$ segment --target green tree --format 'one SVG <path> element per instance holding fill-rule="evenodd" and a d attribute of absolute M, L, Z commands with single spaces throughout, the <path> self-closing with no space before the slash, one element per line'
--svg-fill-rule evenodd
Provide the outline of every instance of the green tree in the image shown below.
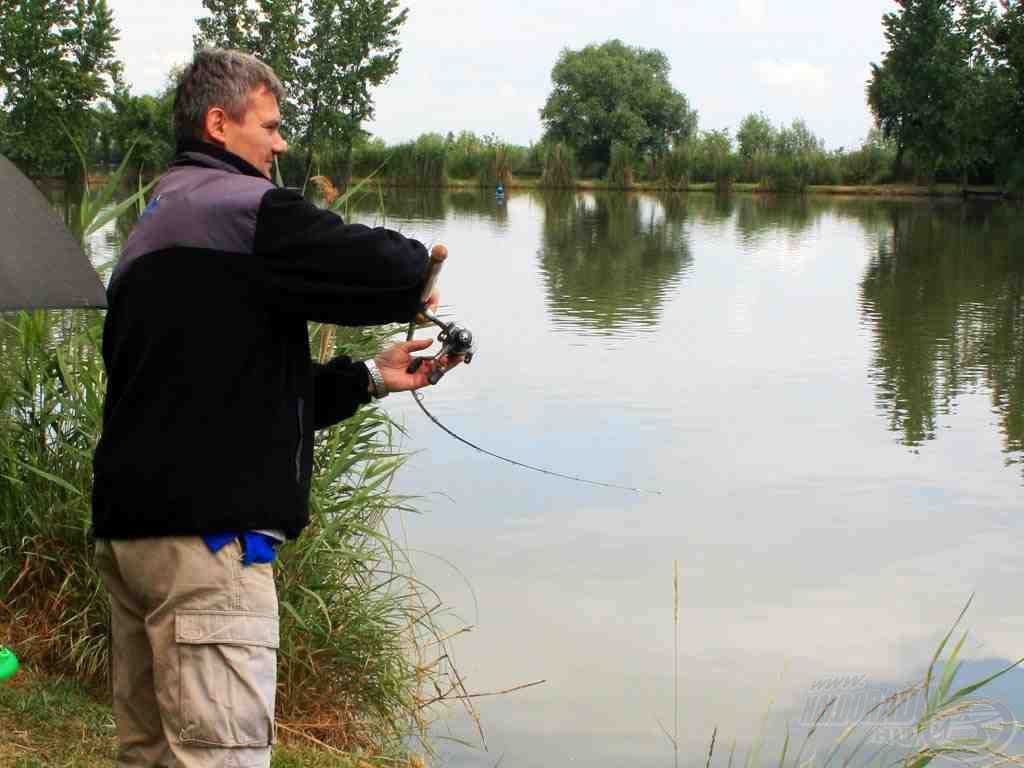
<path fill-rule="evenodd" d="M 119 35 L 105 0 L 7 0 L 0 5 L 0 109 L 4 114 L 0 150 L 32 175 L 58 173 L 69 177 L 78 173 L 80 164 L 68 133 L 84 145 L 95 128 L 95 115 L 90 108 L 98 99 L 109 95 L 111 86 L 119 83 L 121 66 L 114 56 L 113 45 Z"/>
<path fill-rule="evenodd" d="M 301 46 L 300 38 L 303 28 L 304 0 L 203 0 L 203 5 L 210 14 L 197 20 L 197 31 L 192 38 L 196 48 L 211 46 L 235 49 L 253 53 L 273 68 L 285 87 L 286 97 L 280 106 L 285 125 L 295 127 L 298 116 L 298 96 L 301 90 L 297 79 Z"/>
<path fill-rule="evenodd" d="M 756 181 L 760 180 L 765 170 L 767 159 L 773 149 L 776 137 L 776 129 L 765 115 L 760 114 L 748 114 L 741 122 L 736 135 L 739 156 L 743 164 L 743 174 L 745 178 Z"/>
<path fill-rule="evenodd" d="M 145 95 L 137 96 L 130 94 L 126 88 L 118 88 L 110 99 L 115 109 L 110 127 L 112 150 L 118 160 L 132 147 L 132 163 L 141 170 L 146 169 L 157 173 L 173 156 L 175 145 L 172 124 L 174 89 L 168 85 L 159 95 Z"/>
<path fill-rule="evenodd" d="M 895 138 L 897 146 L 897 169 L 901 166 L 905 151 L 909 149 L 932 171 L 949 144 L 964 53 L 954 31 L 954 0 L 896 0 L 900 10 L 883 15 L 884 34 L 889 46 L 881 64 L 872 63 L 872 76 L 868 86 L 868 101 L 877 122 L 887 137 Z"/>
<path fill-rule="evenodd" d="M 896 171 L 900 172 L 905 152 L 910 150 L 922 175 L 932 178 L 941 165 L 958 172 L 965 182 L 969 170 L 990 159 L 992 141 L 993 89 L 997 85 L 986 46 L 986 32 L 996 19 L 990 4 L 981 0 L 896 0 L 901 9 L 882 17 L 889 48 L 880 64 L 872 64 L 872 76 L 867 89 L 868 101 L 877 122 L 887 137 L 896 141 Z"/>
<path fill-rule="evenodd" d="M 660 51 L 627 46 L 617 39 L 599 45 L 589 45 L 578 51 L 563 50 L 552 71 L 553 89 L 540 113 L 549 138 L 575 147 L 582 162 L 608 164 L 613 143 L 617 142 L 636 153 L 663 153 L 676 143 L 685 141 L 696 133 L 697 114 L 689 105 L 684 95 L 674 89 L 669 81 L 669 65 L 667 57 Z"/>
<path fill-rule="evenodd" d="M 994 80 L 1004 97 L 995 102 L 1003 105 L 1003 109 L 996 119 L 998 123 L 995 133 L 1000 145 L 996 151 L 999 156 L 1001 166 L 999 174 L 1018 192 L 1024 192 L 1024 1 L 1001 0 L 1002 13 L 990 28 L 990 37 L 994 62 Z"/>
<path fill-rule="evenodd" d="M 397 71 L 399 53 L 398 32 L 407 17 L 407 10 L 399 8 L 398 0 L 310 0 L 311 21 L 303 48 L 309 52 L 309 62 L 300 75 L 302 124 L 305 131 L 304 140 L 308 154 L 307 168 L 311 167 L 315 149 L 328 144 L 339 145 L 347 154 L 360 132 L 361 123 L 374 117 L 373 100 L 369 89 L 380 85 Z"/>
<path fill-rule="evenodd" d="M 287 129 L 306 153 L 306 171 L 312 167 L 316 155 L 330 149 L 349 157 L 352 145 L 362 136 L 361 123 L 374 117 L 371 89 L 384 83 L 397 69 L 399 52 L 398 33 L 408 14 L 396 0 L 202 0 L 210 15 L 197 21 L 196 46 L 211 45 L 234 48 L 254 53 L 274 68 L 289 94 L 282 109 Z"/>
<path fill-rule="evenodd" d="M 256 11 L 247 0 L 203 0 L 203 5 L 210 15 L 197 20 L 197 32 L 193 37 L 194 47 L 216 46 L 248 51 L 253 51 L 257 40 L 256 27 L 258 19 Z"/>

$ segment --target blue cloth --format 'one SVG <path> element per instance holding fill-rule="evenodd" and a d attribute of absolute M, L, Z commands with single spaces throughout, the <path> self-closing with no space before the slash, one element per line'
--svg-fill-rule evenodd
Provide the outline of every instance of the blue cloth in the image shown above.
<path fill-rule="evenodd" d="M 238 538 L 242 539 L 243 547 L 243 565 L 248 566 L 254 563 L 268 563 L 273 561 L 276 556 L 275 546 L 277 542 L 274 538 L 258 532 L 247 531 L 243 533 L 235 533 L 213 534 L 202 536 L 210 551 L 215 553 L 230 542 Z"/>

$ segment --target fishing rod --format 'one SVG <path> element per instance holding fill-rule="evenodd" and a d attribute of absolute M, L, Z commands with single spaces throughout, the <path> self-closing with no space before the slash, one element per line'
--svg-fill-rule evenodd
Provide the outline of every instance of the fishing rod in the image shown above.
<path fill-rule="evenodd" d="M 421 309 L 419 315 L 409 324 L 406 340 L 411 340 L 421 320 L 437 325 L 441 330 L 437 338 L 442 344 L 441 350 L 432 358 L 436 364 L 427 376 L 431 384 L 436 384 L 447 371 L 446 363 L 453 359 L 471 363 L 475 350 L 473 335 L 469 329 L 454 322 L 446 322 L 430 311 L 426 304 L 433 292 L 439 274 L 448 256 L 447 247 L 438 243 L 431 248 L 427 277 L 421 297 Z M 479 452 L 513 465 L 547 475 L 586 484 L 644 494 L 661 495 L 661 491 L 654 491 L 585 478 L 581 476 L 563 473 L 515 460 L 486 449 L 462 437 L 446 426 L 425 407 L 422 396 L 414 390 L 409 391 L 419 408 L 437 426 L 450 436 Z M 406 371 L 413 374 L 429 357 L 418 357 L 409 366 Z"/>

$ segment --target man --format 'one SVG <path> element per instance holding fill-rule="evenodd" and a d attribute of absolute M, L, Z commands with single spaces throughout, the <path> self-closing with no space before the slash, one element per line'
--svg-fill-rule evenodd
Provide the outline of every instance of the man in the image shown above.
<path fill-rule="evenodd" d="M 297 537 L 307 523 L 314 430 L 344 420 L 371 397 L 427 385 L 431 362 L 407 374 L 412 352 L 429 347 L 429 340 L 398 344 L 365 363 L 338 356 L 323 366 L 311 363 L 307 320 L 351 325 L 409 321 L 419 311 L 427 263 L 425 247 L 392 231 L 349 224 L 269 181 L 274 157 L 286 151 L 279 109 L 283 88 L 271 69 L 252 57 L 235 51 L 203 50 L 179 78 L 173 119 L 180 150 L 128 240 L 109 284 L 103 353 L 109 377 L 102 434 L 94 460 L 93 520 L 98 566 L 111 600 L 114 710 L 118 730 L 120 766 L 268 766 L 273 735 L 278 609 L 271 562 L 276 541 Z"/>

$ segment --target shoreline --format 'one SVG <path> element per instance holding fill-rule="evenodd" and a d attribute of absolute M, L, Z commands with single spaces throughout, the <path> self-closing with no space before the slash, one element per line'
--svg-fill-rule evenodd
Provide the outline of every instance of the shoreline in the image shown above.
<path fill-rule="evenodd" d="M 962 186 L 950 183 L 930 185 L 896 184 L 861 185 L 810 185 L 802 192 L 779 192 L 763 189 L 754 182 L 735 182 L 729 188 L 729 192 L 768 196 L 788 196 L 807 195 L 891 198 L 942 198 L 1000 200 L 1014 201 L 1020 199 L 1007 195 L 1001 187 L 974 185 Z M 584 191 L 665 192 L 672 193 L 703 192 L 716 192 L 716 182 L 697 182 L 682 188 L 675 188 L 655 182 L 637 182 L 630 186 L 613 185 L 601 179 L 585 179 L 577 181 L 574 187 L 547 187 L 541 184 L 539 179 L 527 177 L 514 178 L 505 190 Z M 488 189 L 474 179 L 450 179 L 442 185 L 427 185 L 403 183 L 386 179 L 375 180 L 352 177 L 351 184 L 375 184 L 384 188 L 480 190 Z"/>
<path fill-rule="evenodd" d="M 1008 194 L 1000 187 L 989 185 L 962 185 L 951 183 L 920 185 L 903 183 L 852 185 L 808 185 L 804 191 L 779 192 L 762 188 L 755 182 L 735 182 L 728 187 L 728 192 L 765 196 L 794 196 L 809 195 L 837 197 L 842 196 L 880 198 L 926 198 L 994 200 L 1018 202 L 1024 198 Z M 505 189 L 511 191 L 531 190 L 548 191 L 608 191 L 670 193 L 683 194 L 689 192 L 714 193 L 718 190 L 715 182 L 694 182 L 685 187 L 674 187 L 651 181 L 639 181 L 630 186 L 614 185 L 602 179 L 583 179 L 576 181 L 573 187 L 545 187 L 537 177 L 514 177 Z M 363 184 L 396 189 L 430 189 L 483 190 L 491 188 L 483 186 L 475 179 L 449 179 L 441 185 L 410 183 L 391 180 L 385 177 L 380 179 L 353 177 L 349 186 Z M 45 177 L 36 180 L 37 185 L 52 190 L 63 186 L 63 179 Z M 106 178 L 105 174 L 93 172 L 88 177 L 90 185 L 100 185 Z"/>

